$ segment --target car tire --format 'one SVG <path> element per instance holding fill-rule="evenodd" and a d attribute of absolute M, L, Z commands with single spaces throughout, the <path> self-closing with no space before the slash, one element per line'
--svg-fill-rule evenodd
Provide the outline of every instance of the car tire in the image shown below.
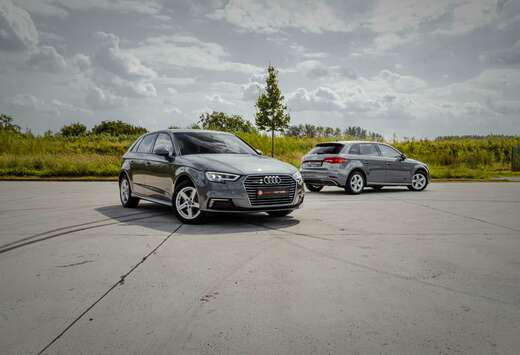
<path fill-rule="evenodd" d="M 361 193 L 363 190 L 365 186 L 365 179 L 363 174 L 359 171 L 355 171 L 350 174 L 348 178 L 345 186 L 345 190 L 347 193 L 356 195 Z"/>
<path fill-rule="evenodd" d="M 266 212 L 272 217 L 284 217 L 292 213 L 292 210 L 284 210 L 282 211 L 274 211 Z"/>
<path fill-rule="evenodd" d="M 323 186 L 310 184 L 305 184 L 305 186 L 309 191 L 314 192 L 320 192 L 323 188 Z"/>
<path fill-rule="evenodd" d="M 418 172 L 415 172 L 412 178 L 412 184 L 408 186 L 408 189 L 412 191 L 422 191 L 427 187 L 428 183 L 428 178 L 425 172 L 421 171 L 416 171 Z"/>
<path fill-rule="evenodd" d="M 191 182 L 186 180 L 177 185 L 175 189 L 172 201 L 172 207 L 175 215 L 182 223 L 189 224 L 199 224 L 204 221 L 206 214 L 205 212 L 200 210 L 198 192 L 195 186 Z"/>
<path fill-rule="evenodd" d="M 124 174 L 122 178 L 121 178 L 119 182 L 120 198 L 121 203 L 124 208 L 134 208 L 138 206 L 140 199 L 132 196 L 131 185 L 129 180 L 126 174 Z"/>

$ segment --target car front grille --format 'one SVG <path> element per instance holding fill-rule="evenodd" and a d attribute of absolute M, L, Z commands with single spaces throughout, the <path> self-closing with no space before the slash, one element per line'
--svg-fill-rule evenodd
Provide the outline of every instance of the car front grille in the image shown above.
<path fill-rule="evenodd" d="M 248 195 L 251 206 L 260 206 L 283 205 L 289 205 L 293 202 L 296 189 L 296 182 L 290 175 L 277 175 L 273 174 L 271 175 L 252 175 L 247 177 L 244 182 L 244 185 Z M 288 195 L 283 197 L 275 196 L 260 198 L 257 197 L 257 190 L 260 188 L 288 188 Z M 271 177 L 276 176 L 280 178 L 280 184 L 270 183 L 265 183 L 263 178 L 267 176 Z"/>

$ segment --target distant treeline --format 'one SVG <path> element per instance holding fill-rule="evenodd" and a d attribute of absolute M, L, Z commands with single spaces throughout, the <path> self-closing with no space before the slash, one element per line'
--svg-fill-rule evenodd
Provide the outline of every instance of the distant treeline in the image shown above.
<path fill-rule="evenodd" d="M 293 137 L 326 138 L 340 138 L 344 137 L 382 141 L 383 137 L 380 133 L 372 132 L 357 126 L 350 126 L 343 130 L 339 128 L 321 126 L 310 124 L 291 125 L 281 133 L 283 135 Z M 118 119 L 117 121 L 104 121 L 94 126 L 90 131 L 84 124 L 77 122 L 63 126 L 56 134 L 65 137 L 79 137 L 87 135 L 135 136 L 143 134 L 147 132 L 145 128 L 129 124 Z M 249 121 L 238 115 L 232 115 L 221 112 L 202 113 L 198 121 L 187 128 L 217 130 L 222 131 L 252 133 L 258 133 L 257 128 Z M 10 127 L 12 131 L 20 132 L 20 127 L 13 123 L 13 118 L 6 115 L 1 115 L 2 119 L 2 127 Z M 50 130 L 45 135 L 55 135 Z M 170 125 L 169 128 L 180 128 L 175 125 Z"/>
<path fill-rule="evenodd" d="M 367 130 L 357 126 L 349 126 L 343 131 L 339 128 L 318 126 L 310 124 L 291 125 L 285 132 L 285 135 L 289 136 L 300 137 L 325 138 L 331 138 L 335 137 L 339 138 L 345 136 L 355 138 L 379 141 L 383 141 L 383 136 L 379 133 L 368 131 Z"/>
<path fill-rule="evenodd" d="M 518 137 L 519 136 L 509 135 L 490 134 L 488 135 L 459 135 L 443 136 L 439 136 L 434 139 L 437 140 L 453 140 L 472 139 L 487 139 L 491 138 L 502 139 L 517 139 Z"/>

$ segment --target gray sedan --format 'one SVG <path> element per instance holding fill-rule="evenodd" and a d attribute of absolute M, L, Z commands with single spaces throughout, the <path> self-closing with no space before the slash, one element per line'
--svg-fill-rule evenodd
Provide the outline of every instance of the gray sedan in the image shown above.
<path fill-rule="evenodd" d="M 379 190 L 385 186 L 406 186 L 413 191 L 423 191 L 428 184 L 430 178 L 428 166 L 424 163 L 407 157 L 396 149 L 388 144 L 363 141 L 342 141 L 338 142 L 322 143 L 313 148 L 302 160 L 301 170 L 306 187 L 311 191 L 318 192 L 325 186 L 336 186 L 345 188 L 346 192 L 353 194 L 360 194 L 366 186 Z"/>
<path fill-rule="evenodd" d="M 275 159 L 264 156 L 235 135 L 223 132 L 198 130 L 165 130 L 147 134 L 136 140 L 124 155 L 119 180 L 121 204 L 125 207 L 136 207 L 141 199 L 173 207 L 174 213 L 183 223 L 200 223 L 209 212 L 266 212 L 272 216 L 279 217 L 287 215 L 303 203 L 304 196 L 303 179 L 297 168 Z"/>

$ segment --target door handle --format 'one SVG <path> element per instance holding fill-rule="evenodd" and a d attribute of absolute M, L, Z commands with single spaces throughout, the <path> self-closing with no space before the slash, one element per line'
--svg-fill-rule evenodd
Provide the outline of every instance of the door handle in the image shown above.
<path fill-rule="evenodd" d="M 386 165 L 392 165 L 392 163 L 388 162 L 386 163 L 384 164 Z"/>

